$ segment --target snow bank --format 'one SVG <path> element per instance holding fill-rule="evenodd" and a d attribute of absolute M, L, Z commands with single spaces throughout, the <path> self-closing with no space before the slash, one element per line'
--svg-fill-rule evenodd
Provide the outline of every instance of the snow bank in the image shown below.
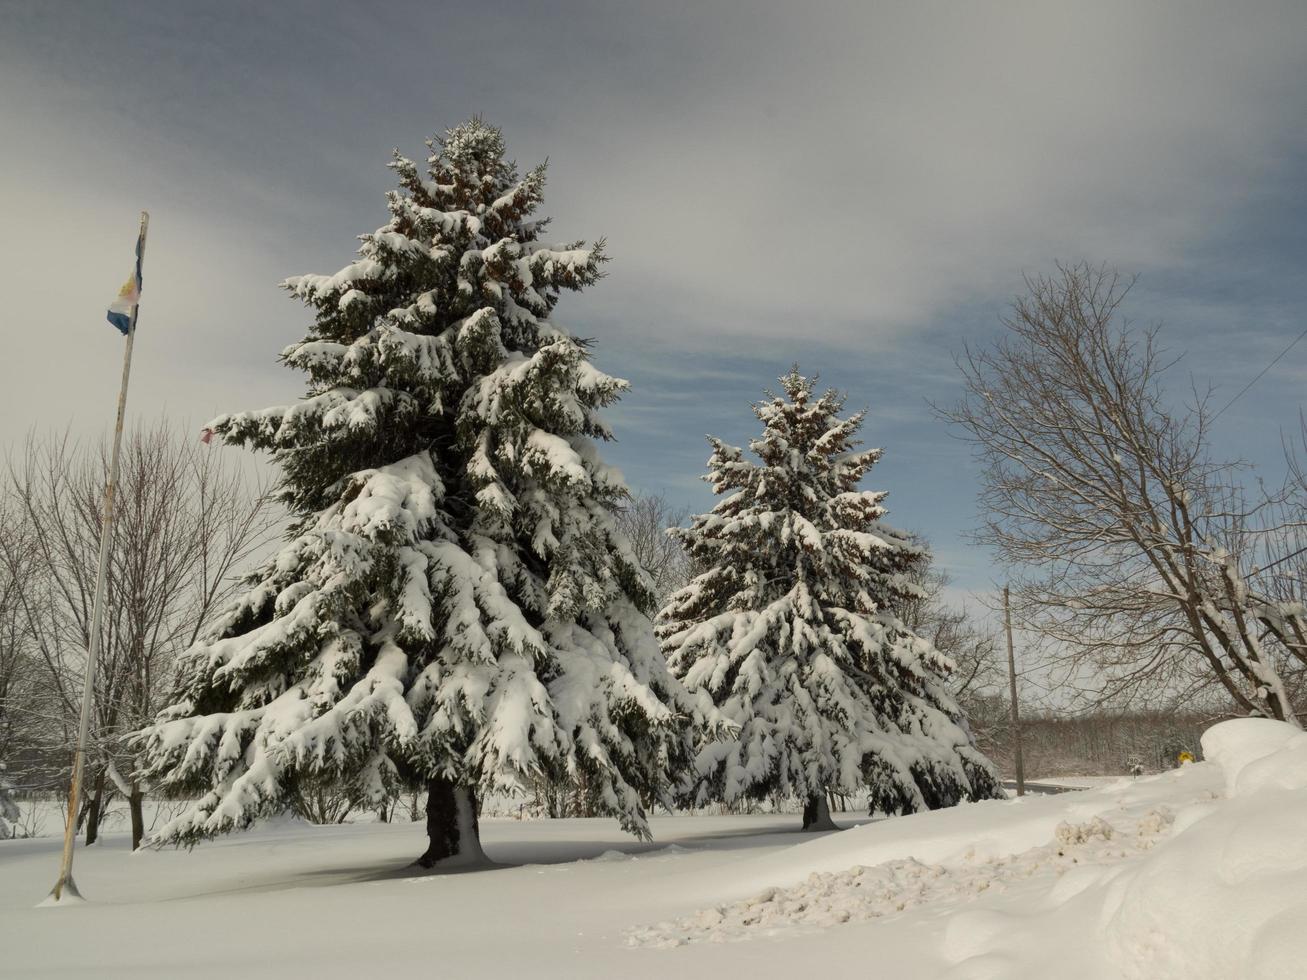
<path fill-rule="evenodd" d="M 872 866 L 893 860 L 911 858 L 926 864 L 952 865 L 996 859 L 1016 854 L 1053 842 L 1060 823 L 1085 823 L 1102 816 L 1112 824 L 1134 822 L 1158 806 L 1174 808 L 1220 796 L 1223 785 L 1220 770 L 1203 763 L 1157 776 L 1117 780 L 1099 789 L 1053 796 L 1035 796 L 965 804 L 942 810 L 879 821 L 808 841 L 749 864 L 730 876 L 716 876 L 700 893 L 705 902 L 744 899 L 771 887 L 789 887 L 799 884 L 811 874 L 841 872 L 855 865 Z"/>
<path fill-rule="evenodd" d="M 1300 765 L 1285 764 L 1295 754 L 1290 747 L 1297 745 L 1297 757 L 1301 764 L 1303 748 L 1303 732 L 1287 724 L 1263 719 L 1248 718 L 1234 720 L 1216 725 L 1204 733 L 1201 740 L 1205 757 L 1219 765 L 1225 775 L 1227 794 L 1232 797 L 1248 794 L 1271 783 L 1290 789 L 1303 787 L 1307 782 L 1307 771 Z M 1287 748 L 1291 750 L 1288 756 L 1269 758 Z"/>
<path fill-rule="evenodd" d="M 872 824 L 768 855 L 717 879 L 715 905 L 626 932 L 630 947 L 668 947 L 792 936 L 900 915 L 900 931 L 933 921 L 938 929 L 918 975 L 959 980 L 1074 980 L 1270 980 L 1307 975 L 1307 734 L 1285 723 L 1247 718 L 1214 726 L 1202 739 L 1207 762 L 1075 794 L 967 806 Z"/>
<path fill-rule="evenodd" d="M 1242 718 L 1214 726 L 1201 739 L 1207 762 L 1183 767 L 1181 774 L 1208 771 L 1220 780 L 1222 798 L 1193 802 L 1177 811 L 1170 836 L 1140 858 L 1114 867 L 1070 873 L 1020 907 L 1002 912 L 976 909 L 959 913 L 948 924 L 946 948 L 953 967 L 942 975 L 951 979 L 1063 977 L 1096 980 L 1294 980 L 1307 974 L 1307 823 L 1307 734 L 1283 722 Z"/>
<path fill-rule="evenodd" d="M 1204 752 L 1224 773 L 1228 800 L 1183 814 L 1174 840 L 1109 884 L 1103 895 L 1102 920 L 1110 959 L 1124 977 L 1155 980 L 1304 977 L 1307 970 L 1307 734 L 1281 722 L 1243 718 L 1216 726 L 1202 737 Z"/>
<path fill-rule="evenodd" d="M 789 889 L 769 888 L 754 897 L 627 933 L 628 946 L 671 947 L 693 942 L 735 942 L 764 935 L 770 938 L 852 922 L 873 920 L 919 906 L 964 902 L 982 894 L 1000 892 L 1009 886 L 1042 874 L 1063 874 L 1069 870 L 1122 861 L 1149 849 L 1169 830 L 1173 815 L 1166 807 L 1158 807 L 1136 820 L 1114 826 L 1098 816 L 1085 823 L 1060 822 L 1050 843 L 1011 855 L 976 860 L 974 854 L 957 865 L 926 864 L 914 858 L 892 860 L 872 867 L 859 865 L 842 872 L 812 874 L 803 883 Z"/>

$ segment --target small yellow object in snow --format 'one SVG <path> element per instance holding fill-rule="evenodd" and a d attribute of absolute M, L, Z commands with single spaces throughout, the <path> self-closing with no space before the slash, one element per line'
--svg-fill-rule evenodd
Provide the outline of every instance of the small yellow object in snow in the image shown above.
<path fill-rule="evenodd" d="M 1194 757 L 1189 751 L 1183 751 L 1178 754 L 1177 761 L 1179 765 L 1182 765 L 1192 763 L 1195 761 Z"/>

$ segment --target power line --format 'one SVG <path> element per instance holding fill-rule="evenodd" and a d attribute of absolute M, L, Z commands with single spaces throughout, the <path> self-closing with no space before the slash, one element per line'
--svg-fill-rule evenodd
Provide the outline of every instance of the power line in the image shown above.
<path fill-rule="evenodd" d="M 1282 358 L 1307 335 L 1307 330 L 1304 330 L 1283 350 L 1211 418 L 1213 423 L 1268 372 Z"/>
<path fill-rule="evenodd" d="M 1307 546 L 1304 546 L 1276 560 L 1267 565 L 1261 567 L 1257 570 L 1263 572 L 1295 557 L 1307 551 Z"/>

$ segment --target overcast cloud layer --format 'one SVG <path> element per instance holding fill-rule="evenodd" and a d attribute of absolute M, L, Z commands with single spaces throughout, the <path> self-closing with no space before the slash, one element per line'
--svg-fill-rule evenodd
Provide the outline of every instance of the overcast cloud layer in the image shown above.
<path fill-rule="evenodd" d="M 419 155 L 423 138 L 477 112 L 501 126 L 523 166 L 550 158 L 548 206 L 558 238 L 607 236 L 613 260 L 606 281 L 560 308 L 558 320 L 597 340 L 599 366 L 632 379 L 636 390 L 613 415 L 620 443 L 609 453 L 635 484 L 701 508 L 705 431 L 743 442 L 754 432 L 747 404 L 794 359 L 872 408 L 868 438 L 888 451 L 872 482 L 889 488 L 896 521 L 929 533 L 966 586 L 984 587 L 992 572 L 960 542 L 972 519 L 974 490 L 966 451 L 931 416 L 922 399 L 953 397 L 952 350 L 988 337 L 1024 271 L 1045 271 L 1056 258 L 1106 261 L 1143 276 L 1131 309 L 1142 319 L 1161 318 L 1187 369 L 1233 393 L 1303 328 L 1306 299 L 1307 4 L 1164 4 L 506 4 L 256 5 L 12 3 L 0 1 L 0 258 L 9 315 L 0 373 L 0 438 L 10 445 L 32 426 L 100 432 L 113 406 L 121 345 L 102 312 L 128 268 L 137 210 L 153 212 L 131 412 L 184 419 L 192 430 L 214 413 L 295 398 L 301 383 L 274 360 L 308 320 L 275 286 L 295 272 L 332 272 L 350 259 L 354 236 L 383 223 L 389 147 Z M 1307 343 L 1223 419 L 1230 447 L 1273 461 L 1281 424 L 1296 425 Z"/>

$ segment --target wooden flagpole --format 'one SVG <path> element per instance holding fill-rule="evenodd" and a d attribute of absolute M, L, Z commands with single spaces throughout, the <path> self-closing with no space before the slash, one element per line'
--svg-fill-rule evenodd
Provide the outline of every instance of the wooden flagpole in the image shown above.
<path fill-rule="evenodd" d="M 108 482 L 105 487 L 99 556 L 80 715 L 78 739 L 76 745 L 69 793 L 67 818 L 59 876 L 45 904 L 58 904 L 67 898 L 82 900 L 72 876 L 78 809 L 93 702 L 95 673 L 99 651 L 105 589 L 115 513 L 115 495 L 133 348 L 140 298 L 138 293 L 137 302 L 133 305 L 127 334 Z M 137 263 L 134 274 L 139 276 L 143 259 L 149 216 L 144 210 L 141 214 Z"/>

